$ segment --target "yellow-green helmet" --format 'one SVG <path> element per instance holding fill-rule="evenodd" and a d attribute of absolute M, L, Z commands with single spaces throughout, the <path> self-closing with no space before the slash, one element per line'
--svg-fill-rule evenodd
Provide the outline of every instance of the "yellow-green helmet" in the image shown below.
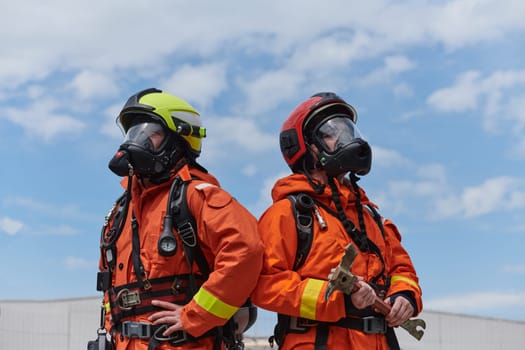
<path fill-rule="evenodd" d="M 151 88 L 142 91 L 130 97 L 117 118 L 117 122 L 125 134 L 130 126 L 136 118 L 140 118 L 149 117 L 160 122 L 166 127 L 182 137 L 188 144 L 188 149 L 193 157 L 199 157 L 201 150 L 202 140 L 206 135 L 206 130 L 201 125 L 200 115 L 189 103 L 182 99 L 155 88 Z"/>

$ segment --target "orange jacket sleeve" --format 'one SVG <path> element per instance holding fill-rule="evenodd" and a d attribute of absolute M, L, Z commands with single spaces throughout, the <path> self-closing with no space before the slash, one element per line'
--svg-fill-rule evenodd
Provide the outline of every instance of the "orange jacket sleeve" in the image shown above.
<path fill-rule="evenodd" d="M 289 315 L 330 322 L 336 321 L 345 316 L 345 307 L 343 294 L 339 292 L 332 294 L 329 304 L 323 300 L 327 284 L 327 277 L 331 268 L 338 265 L 340 256 L 328 253 L 322 262 L 314 257 L 304 271 L 308 271 L 308 276 L 301 276 L 300 270 L 295 272 L 293 268 L 297 247 L 297 232 L 290 202 L 286 200 L 278 201 L 264 213 L 259 221 L 259 229 L 265 248 L 263 267 L 257 286 L 252 296 L 252 301 L 257 305 L 268 310 Z M 319 248 L 313 247 L 311 252 Z"/>
<path fill-rule="evenodd" d="M 255 218 L 227 192 L 217 186 L 194 180 L 188 189 L 188 202 L 197 224 L 200 246 L 207 259 L 212 272 L 193 298 L 183 309 L 181 313 L 181 318 L 184 329 L 194 336 L 199 336 L 214 327 L 223 325 L 244 302 L 249 296 L 256 284 L 261 269 L 263 249 L 261 241 L 257 231 L 257 223 Z"/>
<path fill-rule="evenodd" d="M 390 277 L 390 287 L 388 295 L 390 295 L 401 292 L 410 292 L 413 296 L 417 306 L 416 314 L 422 311 L 422 293 L 414 266 L 409 255 L 401 244 L 401 236 L 397 228 L 390 220 L 386 219 L 384 222 L 384 227 L 386 236 L 387 244 L 389 251 L 386 257 L 387 261 L 387 266 L 389 266 L 388 274 Z"/>

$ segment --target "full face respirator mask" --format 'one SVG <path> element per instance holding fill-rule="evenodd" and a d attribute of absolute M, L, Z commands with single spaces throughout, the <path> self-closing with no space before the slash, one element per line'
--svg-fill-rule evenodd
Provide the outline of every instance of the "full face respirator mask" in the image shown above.
<path fill-rule="evenodd" d="M 311 138 L 311 142 L 316 145 L 319 150 L 318 160 L 316 166 L 326 171 L 327 175 L 334 177 L 350 172 L 359 175 L 365 175 L 370 171 L 372 158 L 372 153 L 370 145 L 362 136 L 354 122 L 347 115 L 334 115 L 320 123 L 312 131 Z"/>
<path fill-rule="evenodd" d="M 157 122 L 143 121 L 130 126 L 125 135 L 125 139 L 109 163 L 110 170 L 119 176 L 126 176 L 130 174 L 130 169 L 134 173 L 144 177 L 154 176 L 162 173 L 166 171 L 170 164 L 172 153 L 170 149 L 170 137 L 161 124 Z"/>

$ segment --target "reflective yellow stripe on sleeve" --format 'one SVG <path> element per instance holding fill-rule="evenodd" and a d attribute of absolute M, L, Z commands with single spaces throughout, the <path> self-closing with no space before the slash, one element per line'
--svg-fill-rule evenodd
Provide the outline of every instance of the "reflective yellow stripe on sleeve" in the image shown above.
<path fill-rule="evenodd" d="M 110 312 L 110 304 L 109 302 L 104 304 L 105 312 Z"/>
<path fill-rule="evenodd" d="M 402 281 L 410 285 L 419 290 L 420 289 L 418 283 L 411 279 L 404 276 L 396 275 L 395 275 L 391 277 L 391 284 L 393 284 L 397 281 Z"/>
<path fill-rule="evenodd" d="M 315 319 L 316 315 L 316 308 L 319 296 L 324 285 L 325 281 L 314 279 L 309 279 L 305 287 L 301 298 L 300 313 L 300 317 L 311 319 Z"/>
<path fill-rule="evenodd" d="M 198 292 L 194 295 L 193 299 L 198 305 L 210 313 L 220 318 L 225 319 L 229 319 L 239 308 L 226 303 L 222 301 L 209 292 L 202 288 L 200 288 Z"/>

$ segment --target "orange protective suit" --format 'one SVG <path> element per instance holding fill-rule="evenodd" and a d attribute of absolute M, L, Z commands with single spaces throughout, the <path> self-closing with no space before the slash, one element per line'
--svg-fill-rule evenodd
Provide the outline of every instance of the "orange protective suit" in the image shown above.
<path fill-rule="evenodd" d="M 346 316 L 344 294 L 336 290 L 326 303 L 324 299 L 328 276 L 331 270 L 339 264 L 345 248 L 352 241 L 340 220 L 318 205 L 317 207 L 328 228 L 321 230 L 318 219 L 313 214 L 313 242 L 307 259 L 303 265 L 294 271 L 293 266 L 297 248 L 297 236 L 296 221 L 287 195 L 300 192 L 309 194 L 313 198 L 337 212 L 332 196 L 331 188 L 327 185 L 322 195 L 316 194 L 303 174 L 294 174 L 277 181 L 272 191 L 273 205 L 269 207 L 259 220 L 259 231 L 265 246 L 265 253 L 262 273 L 252 297 L 252 301 L 262 308 L 282 314 L 326 322 L 335 322 Z M 388 220 L 383 219 L 386 239 L 384 239 L 378 225 L 368 210 L 363 209 L 364 220 L 367 236 L 378 246 L 385 261 L 385 275 L 391 284 L 386 296 L 401 292 L 411 293 L 417 306 L 416 314 L 422 310 L 421 290 L 418 284 L 418 278 L 410 258 L 401 244 L 401 237 L 395 225 Z M 358 330 L 330 326 L 326 349 L 389 349 L 385 334 L 367 334 Z M 377 255 L 367 252 L 359 252 L 352 265 L 351 272 L 369 281 L 381 271 L 383 265 Z M 279 349 L 314 349 L 316 327 L 312 326 L 305 334 L 288 333 Z M 337 184 L 346 216 L 359 229 L 358 216 L 355 204 L 356 198 L 350 184 L 345 185 Z M 366 196 L 365 192 L 360 188 L 361 203 L 373 205 Z M 378 284 L 384 284 L 388 281 L 379 279 Z"/>
<path fill-rule="evenodd" d="M 193 180 L 188 187 L 187 194 L 188 206 L 195 219 L 199 244 L 211 270 L 209 277 L 200 287 L 196 295 L 184 307 L 181 312 L 181 320 L 184 330 L 193 336 L 198 337 L 215 327 L 223 325 L 229 316 L 237 310 L 250 294 L 255 286 L 262 264 L 263 247 L 257 231 L 256 219 L 228 193 L 219 187 L 218 181 L 211 175 L 186 165 L 177 173 L 184 181 L 196 176 L 200 180 Z M 182 248 L 182 243 L 176 233 L 178 245 L 175 255 L 166 257 L 159 254 L 157 244 L 162 230 L 169 192 L 172 180 L 152 187 L 144 188 L 137 178 L 133 178 L 130 207 L 124 228 L 116 243 L 116 266 L 112 276 L 112 285 L 117 287 L 136 281 L 132 258 L 132 242 L 131 213 L 134 212 L 137 221 L 140 238 L 140 256 L 148 279 L 188 274 L 190 269 Z M 148 348 L 148 339 L 126 338 L 117 333 L 114 337 L 117 350 L 144 350 Z M 189 342 L 177 347 L 163 343 L 156 349 L 213 349 L 214 337 L 202 337 L 197 343 Z M 127 317 L 121 321 L 130 321 L 152 323 L 147 319 L 151 312 L 135 316 Z M 199 269 L 194 261 L 193 271 L 198 273 Z M 127 178 L 122 183 L 126 189 Z M 101 267 L 105 264 L 102 258 Z"/>

